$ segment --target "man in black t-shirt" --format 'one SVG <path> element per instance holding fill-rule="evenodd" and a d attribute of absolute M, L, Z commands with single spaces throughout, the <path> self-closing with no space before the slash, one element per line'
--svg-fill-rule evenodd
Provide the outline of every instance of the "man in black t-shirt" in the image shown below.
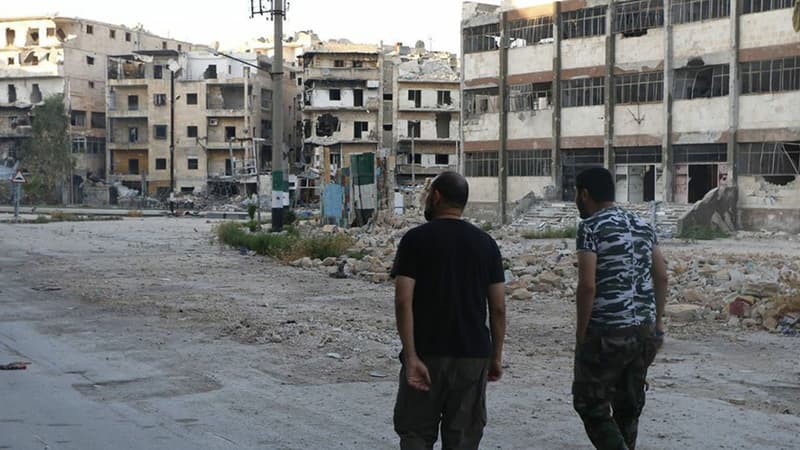
<path fill-rule="evenodd" d="M 444 172 L 432 182 L 426 201 L 425 214 L 428 223 L 411 230 L 400 241 L 392 274 L 396 284 L 395 302 L 397 325 L 403 347 L 399 389 L 394 414 L 394 427 L 400 438 L 400 449 L 432 449 L 441 426 L 443 448 L 478 449 L 486 421 L 485 391 L 487 381 L 498 381 L 502 375 L 502 351 L 505 328 L 504 274 L 500 252 L 494 240 L 486 233 L 461 219 L 468 197 L 468 184 L 464 177 L 454 172 Z M 486 328 L 488 304 L 490 328 Z"/>

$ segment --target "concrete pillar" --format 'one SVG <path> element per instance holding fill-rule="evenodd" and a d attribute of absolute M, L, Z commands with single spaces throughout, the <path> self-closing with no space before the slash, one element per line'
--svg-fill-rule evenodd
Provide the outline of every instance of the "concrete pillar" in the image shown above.
<path fill-rule="evenodd" d="M 615 60 L 615 48 L 616 36 L 613 31 L 615 19 L 614 8 L 614 0 L 609 1 L 606 17 L 605 79 L 604 82 L 604 113 L 605 117 L 604 142 L 604 166 L 614 175 L 615 170 L 614 141 L 615 82 L 614 78 Z"/>
<path fill-rule="evenodd" d="M 552 98 L 554 111 L 552 117 L 552 179 L 555 189 L 559 194 L 559 199 L 563 197 L 562 186 L 561 155 L 561 147 L 560 143 L 561 133 L 561 90 L 560 92 L 561 75 L 561 2 L 556 2 L 554 6 L 554 56 L 552 68 L 553 73 L 552 92 Z"/>
<path fill-rule="evenodd" d="M 729 50 L 730 64 L 729 71 L 730 75 L 729 82 L 729 129 L 727 145 L 727 161 L 729 165 L 728 181 L 734 186 L 738 177 L 736 154 L 738 143 L 737 137 L 739 118 L 739 63 L 738 52 L 740 36 L 740 14 L 741 8 L 738 0 L 732 0 L 730 3 L 730 19 L 731 23 L 730 32 L 730 46 Z"/>
<path fill-rule="evenodd" d="M 664 123 L 662 139 L 662 161 L 664 186 L 663 197 L 664 201 L 671 203 L 674 199 L 673 185 L 672 148 L 671 138 L 672 132 L 672 114 L 673 98 L 671 89 L 673 76 L 672 69 L 673 64 L 672 57 L 672 46 L 673 42 L 671 16 L 671 0 L 664 0 L 664 60 L 663 93 Z"/>
<path fill-rule="evenodd" d="M 507 115 L 508 65 L 509 39 L 507 25 L 507 12 L 501 12 L 500 31 L 501 34 L 499 49 L 500 72 L 499 81 L 499 120 L 500 124 L 499 137 L 500 142 L 498 155 L 499 211 L 500 219 L 502 224 L 507 224 L 509 221 L 507 210 L 508 209 L 507 160 L 508 113 Z"/>

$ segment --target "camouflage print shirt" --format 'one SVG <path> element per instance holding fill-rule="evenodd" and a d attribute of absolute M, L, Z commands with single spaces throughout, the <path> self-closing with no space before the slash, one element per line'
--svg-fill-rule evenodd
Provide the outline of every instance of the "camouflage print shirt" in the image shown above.
<path fill-rule="evenodd" d="M 653 251 L 658 242 L 653 227 L 637 215 L 619 207 L 611 207 L 602 210 L 579 224 L 577 236 L 577 252 L 592 252 L 597 254 L 596 284 L 596 294 L 589 326 L 601 328 L 618 328 L 655 323 L 656 311 L 655 296 L 651 272 Z"/>

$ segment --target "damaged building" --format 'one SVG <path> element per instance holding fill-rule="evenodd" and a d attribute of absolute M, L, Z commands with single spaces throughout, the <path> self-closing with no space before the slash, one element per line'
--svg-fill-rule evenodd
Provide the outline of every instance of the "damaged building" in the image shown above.
<path fill-rule="evenodd" d="M 391 78 L 385 76 L 385 85 L 393 88 L 384 90 L 384 100 L 391 109 L 384 112 L 384 143 L 391 143 L 395 160 L 396 181 L 398 185 L 414 185 L 423 183 L 425 178 L 433 177 L 446 170 L 458 170 L 460 111 L 460 84 L 455 57 L 447 53 L 428 52 L 422 47 L 404 55 L 400 45 L 391 56 L 392 64 L 387 64 L 387 72 L 391 66 Z"/>
<path fill-rule="evenodd" d="M 352 44 L 329 41 L 314 45 L 302 55 L 304 69 L 303 86 L 303 118 L 306 162 L 324 172 L 323 155 L 328 154 L 330 171 L 334 177 L 338 169 L 349 167 L 351 154 L 368 153 L 377 153 L 381 143 L 381 135 L 378 128 L 382 121 L 382 98 L 384 94 L 382 79 L 383 58 L 377 46 Z"/>
<path fill-rule="evenodd" d="M 262 195 L 269 191 L 273 148 L 271 59 L 255 53 L 245 53 L 229 55 L 216 52 L 182 52 L 174 50 L 156 50 L 108 57 L 108 91 L 107 112 L 109 121 L 107 170 L 112 181 L 163 200 L 172 192 L 187 193 L 206 193 L 223 196 L 255 193 L 261 176 Z M 300 100 L 297 80 L 299 71 L 290 67 L 284 67 L 284 127 L 283 131 L 284 151 L 292 158 L 300 145 Z"/>
<path fill-rule="evenodd" d="M 192 50 L 192 44 L 156 36 L 140 28 L 130 28 L 78 18 L 44 17 L 0 18 L 0 160 L 6 165 L 12 164 L 19 157 L 23 141 L 30 136 L 30 124 L 36 108 L 47 97 L 58 94 L 64 95 L 65 108 L 70 117 L 71 150 L 75 165 L 71 185 L 62 190 L 64 203 L 80 203 L 83 197 L 82 187 L 87 177 L 103 179 L 106 175 L 106 59 L 108 55 L 155 49 Z"/>
<path fill-rule="evenodd" d="M 542 199 L 573 200 L 575 175 L 587 167 L 604 166 L 616 176 L 618 201 L 636 203 L 657 200 L 678 203 L 694 203 L 719 186 L 738 186 L 740 223 L 749 229 L 766 227 L 798 230 L 800 204 L 797 178 L 800 159 L 800 125 L 796 106 L 800 104 L 800 37 L 792 28 L 792 0 L 635 0 L 631 1 L 581 0 L 550 2 L 514 0 L 502 2 L 501 6 L 464 2 L 462 26 L 463 76 L 463 169 L 472 186 L 474 200 L 507 216 L 507 208 L 532 192 Z"/>

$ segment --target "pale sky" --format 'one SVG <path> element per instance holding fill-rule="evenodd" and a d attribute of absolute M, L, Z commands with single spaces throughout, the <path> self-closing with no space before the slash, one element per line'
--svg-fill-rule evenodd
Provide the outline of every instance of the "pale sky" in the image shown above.
<path fill-rule="evenodd" d="M 0 14 L 4 17 L 26 15 L 50 15 L 56 13 L 63 16 L 85 18 L 115 24 L 132 26 L 141 23 L 148 30 L 156 34 L 206 45 L 216 41 L 231 45 L 253 38 L 272 35 L 272 23 L 263 18 L 249 19 L 250 0 L 131 0 L 127 1 L 101 0 L 1 0 Z M 459 33 L 462 0 L 291 0 L 285 32 L 313 29 L 323 40 L 334 38 L 347 38 L 356 43 L 377 44 L 382 40 L 388 45 L 400 42 L 413 47 L 417 40 L 424 40 L 427 48 L 432 38 L 433 49 L 457 53 L 459 49 Z M 499 3 L 499 0 L 484 0 L 485 3 Z"/>

